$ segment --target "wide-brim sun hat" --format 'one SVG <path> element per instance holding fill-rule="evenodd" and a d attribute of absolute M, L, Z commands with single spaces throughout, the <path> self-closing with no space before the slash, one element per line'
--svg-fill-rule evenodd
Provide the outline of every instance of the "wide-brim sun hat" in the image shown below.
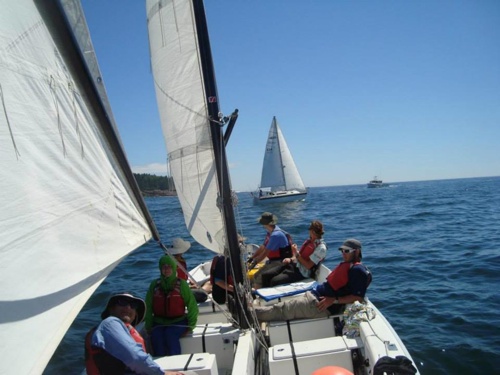
<path fill-rule="evenodd" d="M 185 253 L 191 246 L 190 242 L 184 240 L 180 238 L 174 238 L 172 242 L 172 246 L 167 248 L 169 254 L 173 255 L 177 255 Z"/>
<path fill-rule="evenodd" d="M 258 222 L 262 225 L 276 225 L 278 221 L 278 220 L 277 216 L 269 212 L 265 212 L 258 218 Z"/>
<path fill-rule="evenodd" d="M 144 319 L 146 310 L 146 306 L 145 302 L 141 298 L 135 297 L 128 293 L 118 293 L 111 296 L 108 301 L 105 308 L 101 314 L 101 317 L 103 320 L 110 316 L 109 308 L 113 305 L 116 299 L 123 298 L 136 302 L 137 306 L 136 313 L 136 317 L 133 322 L 130 323 L 135 326 L 142 322 Z"/>

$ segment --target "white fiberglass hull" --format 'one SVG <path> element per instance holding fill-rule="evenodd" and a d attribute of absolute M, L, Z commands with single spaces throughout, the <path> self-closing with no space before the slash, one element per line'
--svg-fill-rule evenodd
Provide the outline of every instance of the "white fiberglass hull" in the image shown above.
<path fill-rule="evenodd" d="M 307 196 L 307 192 L 300 192 L 296 190 L 290 191 L 282 191 L 276 192 L 261 196 L 257 193 L 258 194 L 253 193 L 255 203 L 282 203 L 296 201 L 305 200 L 306 196 Z"/>
<path fill-rule="evenodd" d="M 326 318 L 314 319 L 299 319 L 287 322 L 283 321 L 262 323 L 269 347 L 266 352 L 254 329 L 240 330 L 231 326 L 226 317 L 225 305 L 218 309 L 210 300 L 200 305 L 200 312 L 197 327 L 193 335 L 180 339 L 184 355 L 159 359 L 165 368 L 171 370 L 182 370 L 188 362 L 190 353 L 201 353 L 193 355 L 187 368 L 200 374 L 260 374 L 263 367 L 268 374 L 275 375 L 290 373 L 309 374 L 320 368 L 328 366 L 338 366 L 357 374 L 372 374 L 374 366 L 380 358 L 404 356 L 411 360 L 410 354 L 393 328 L 378 309 L 368 299 L 366 306 L 375 312 L 375 318 L 360 323 L 359 336 L 352 338 L 340 334 L 336 326 L 344 319 L 344 315 L 333 315 Z M 209 276 L 200 274 L 206 269 L 208 261 L 193 269 L 201 281 Z M 278 301 L 265 301 L 258 296 L 253 305 L 267 305 Z M 319 277 L 321 281 L 330 271 L 322 265 Z M 282 301 L 297 296 L 281 297 Z M 232 344 L 236 345 L 233 353 Z"/>

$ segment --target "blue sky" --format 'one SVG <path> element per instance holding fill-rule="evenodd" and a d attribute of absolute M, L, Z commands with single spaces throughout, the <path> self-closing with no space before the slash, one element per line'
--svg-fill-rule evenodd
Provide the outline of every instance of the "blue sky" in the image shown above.
<path fill-rule="evenodd" d="M 273 115 L 277 117 L 306 186 L 327 186 L 365 183 L 375 175 L 387 182 L 490 176 L 500 176 L 500 0 L 349 1 L 345 0 L 300 1 L 296 0 L 206 0 L 205 3 L 221 108 L 226 115 L 238 107 L 240 115 L 228 146 L 233 189 L 247 191 L 255 189 L 259 184 L 266 139 Z M 164 174 L 166 169 L 166 151 L 161 131 L 149 60 L 145 4 L 140 0 L 82 0 L 83 6 L 112 107 L 133 172 Z"/>

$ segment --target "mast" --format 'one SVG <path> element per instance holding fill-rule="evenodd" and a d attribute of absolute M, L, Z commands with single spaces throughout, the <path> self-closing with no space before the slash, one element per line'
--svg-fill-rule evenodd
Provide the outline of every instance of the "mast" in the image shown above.
<path fill-rule="evenodd" d="M 219 107 L 215 75 L 206 20 L 204 6 L 202 0 L 193 0 L 193 6 L 203 74 L 209 116 L 211 120 L 211 135 L 215 157 L 217 176 L 219 197 L 225 223 L 226 238 L 234 276 L 235 285 L 242 285 L 244 276 L 240 252 L 232 199 L 232 191 L 230 181 L 225 145 L 223 138 L 219 116 L 220 111 Z M 235 295 L 238 307 L 234 313 L 239 315 L 235 317 L 242 328 L 249 328 L 245 316 L 249 316 L 247 312 L 247 306 L 245 293 L 241 293 L 242 289 L 237 287 Z"/>

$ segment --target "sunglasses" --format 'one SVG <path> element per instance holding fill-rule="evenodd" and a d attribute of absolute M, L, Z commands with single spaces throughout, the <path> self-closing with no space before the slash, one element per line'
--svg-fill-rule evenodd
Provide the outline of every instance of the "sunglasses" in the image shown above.
<path fill-rule="evenodd" d="M 339 248 L 338 250 L 343 253 L 346 254 L 348 254 L 352 252 L 356 251 L 356 249 L 347 248 L 349 249 L 343 248 Z"/>
<path fill-rule="evenodd" d="M 129 306 L 133 309 L 137 309 L 139 305 L 140 304 L 136 301 L 125 298 L 117 298 L 115 304 L 122 307 Z"/>

